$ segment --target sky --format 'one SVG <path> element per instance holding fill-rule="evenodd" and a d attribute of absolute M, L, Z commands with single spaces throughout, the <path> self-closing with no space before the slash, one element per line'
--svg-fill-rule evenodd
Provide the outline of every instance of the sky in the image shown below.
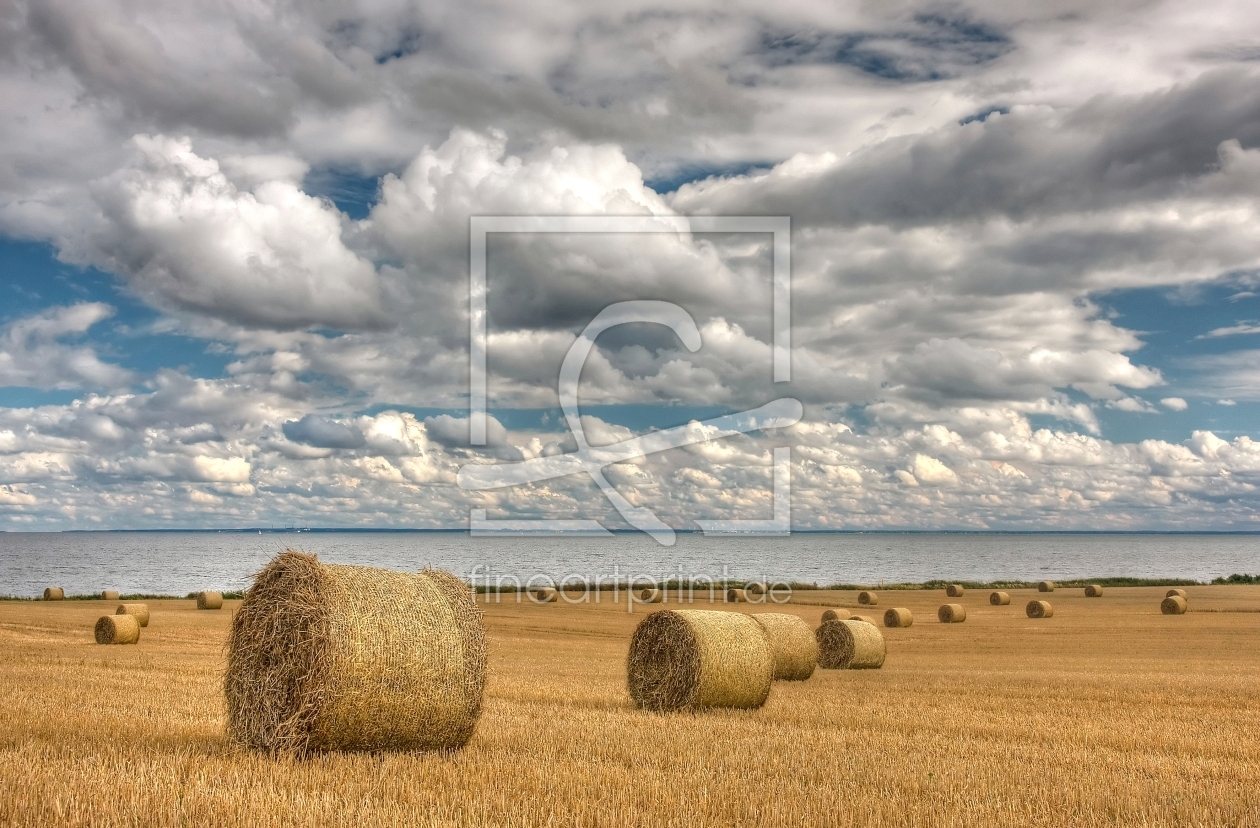
<path fill-rule="evenodd" d="M 669 328 L 640 322 L 600 334 L 577 386 L 584 435 L 593 446 L 616 443 L 659 429 L 688 428 L 696 443 L 606 467 L 608 482 L 629 501 L 683 530 L 698 520 L 771 518 L 773 449 L 791 447 L 791 524 L 798 529 L 1260 530 L 1260 9 L 1250 2 L 842 3 L 744 3 L 244 2 L 0 0 L 0 527 L 8 531 L 276 526 L 459 528 L 480 508 L 492 519 L 595 519 L 614 529 L 627 526 L 588 474 L 481 492 L 460 487 L 463 465 L 519 462 L 577 450 L 557 397 L 560 364 L 587 324 L 610 303 L 651 299 L 683 307 L 701 336 L 694 352 Z M 488 444 L 470 445 L 469 217 L 486 216 L 785 216 L 791 220 L 791 381 L 773 381 L 772 237 L 761 233 L 492 234 L 487 241 Z M 700 422 L 788 397 L 803 404 L 801 422 L 709 441 Z"/>

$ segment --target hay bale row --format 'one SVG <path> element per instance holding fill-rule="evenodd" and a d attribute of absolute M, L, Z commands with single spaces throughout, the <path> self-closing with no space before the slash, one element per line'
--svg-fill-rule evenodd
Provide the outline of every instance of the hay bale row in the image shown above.
<path fill-rule="evenodd" d="M 1054 591 L 1055 585 L 1053 581 L 1044 580 L 1039 582 L 1037 588 L 1039 593 L 1049 593 Z"/>
<path fill-rule="evenodd" d="M 955 603 L 949 603 L 941 606 L 938 610 L 938 618 L 941 623 L 959 623 L 965 621 L 966 617 L 966 610 L 963 605 Z"/>
<path fill-rule="evenodd" d="M 1177 615 L 1184 614 L 1187 610 L 1187 599 L 1179 595 L 1169 595 L 1162 600 L 1161 605 L 1161 613 L 1167 615 Z"/>
<path fill-rule="evenodd" d="M 99 618 L 95 625 L 94 632 L 96 643 L 101 645 L 122 644 L 134 644 L 138 642 L 141 626 L 137 618 L 131 615 L 106 615 Z"/>
<path fill-rule="evenodd" d="M 995 591 L 990 593 L 989 598 L 990 605 L 997 606 L 1002 606 L 1009 605 L 1011 601 L 1010 595 L 1004 591 Z"/>
<path fill-rule="evenodd" d="M 1180 597 L 1184 599 L 1187 598 L 1187 594 L 1185 590 L 1180 588 L 1172 588 L 1167 591 L 1165 597 Z"/>
<path fill-rule="evenodd" d="M 64 600 L 65 596 L 64 588 L 59 587 L 48 587 L 44 589 L 42 596 L 43 600 L 48 601 L 55 601 Z"/>
<path fill-rule="evenodd" d="M 128 615 L 136 618 L 140 627 L 148 627 L 150 620 L 150 613 L 146 604 L 142 603 L 123 603 L 118 606 L 115 611 L 115 615 Z"/>
<path fill-rule="evenodd" d="M 1029 618 L 1034 619 L 1048 618 L 1052 617 L 1054 613 L 1052 605 L 1048 602 L 1043 600 L 1035 600 L 1029 602 L 1026 607 L 1026 613 Z"/>
<path fill-rule="evenodd" d="M 770 648 L 773 665 L 772 679 L 795 681 L 808 679 L 813 673 L 818 661 L 818 647 L 814 632 L 804 620 L 794 615 L 779 613 L 762 613 L 751 616 L 761 627 Z"/>
<path fill-rule="evenodd" d="M 367 567 L 321 564 L 315 556 L 286 550 L 259 573 L 232 621 L 224 686 L 230 739 L 241 745 L 274 754 L 301 756 L 324 750 L 422 750 L 460 747 L 469 741 L 480 713 L 486 674 L 486 636 L 470 587 L 447 572 L 402 573 Z"/>
<path fill-rule="evenodd" d="M 196 605 L 198 610 L 217 610 L 222 608 L 223 604 L 223 599 L 221 593 L 213 591 L 203 591 L 196 594 Z"/>
<path fill-rule="evenodd" d="M 634 631 L 627 660 L 627 677 L 630 696 L 640 709 L 662 712 L 713 707 L 756 708 L 763 705 L 769 693 L 775 670 L 774 656 L 762 624 L 752 616 L 740 613 L 706 610 L 666 610 L 648 615 Z"/>
<path fill-rule="evenodd" d="M 957 584 L 951 584 L 946 587 L 947 597 L 958 598 L 962 597 L 964 593 L 964 586 Z"/>
<path fill-rule="evenodd" d="M 890 608 L 884 612 L 884 626 L 890 628 L 901 628 L 910 627 L 913 623 L 913 616 L 910 610 L 906 608 Z"/>
<path fill-rule="evenodd" d="M 823 612 L 821 620 L 825 622 L 833 620 L 848 620 L 852 618 L 852 613 L 846 609 L 841 608 L 837 609 L 828 609 Z"/>
<path fill-rule="evenodd" d="M 873 606 L 878 604 L 878 597 L 874 592 L 868 591 L 860 591 L 858 595 L 858 603 L 861 605 Z"/>
<path fill-rule="evenodd" d="M 1103 588 L 1101 585 L 1091 584 L 1085 587 L 1084 592 L 1086 597 L 1102 597 L 1103 593 Z"/>
<path fill-rule="evenodd" d="M 878 669 L 884 662 L 886 655 L 886 646 L 882 634 L 875 625 L 854 620 L 834 620 L 823 623 L 815 632 L 818 648 L 818 665 L 825 669 Z"/>

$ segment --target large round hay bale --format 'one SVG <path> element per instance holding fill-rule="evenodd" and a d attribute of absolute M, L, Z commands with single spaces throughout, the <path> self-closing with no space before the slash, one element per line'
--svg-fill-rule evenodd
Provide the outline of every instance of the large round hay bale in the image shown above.
<path fill-rule="evenodd" d="M 885 627 L 894 628 L 902 628 L 911 626 L 913 623 L 913 616 L 910 610 L 906 608 L 890 608 L 884 612 L 884 623 Z"/>
<path fill-rule="evenodd" d="M 526 594 L 530 601 L 537 604 L 544 604 L 556 602 L 558 599 L 558 594 L 557 590 L 551 587 L 536 586 L 528 589 Z"/>
<path fill-rule="evenodd" d="M 1180 597 L 1184 599 L 1187 598 L 1187 594 L 1185 590 L 1180 588 L 1172 588 L 1167 591 L 1165 597 Z"/>
<path fill-rule="evenodd" d="M 814 632 L 806 621 L 794 615 L 778 613 L 762 613 L 751 616 L 762 628 L 770 649 L 773 665 L 772 679 L 777 680 L 805 680 L 811 676 L 817 664 L 818 648 Z"/>
<path fill-rule="evenodd" d="M 947 597 L 956 598 L 962 597 L 964 593 L 964 586 L 957 584 L 949 584 L 946 588 Z"/>
<path fill-rule="evenodd" d="M 1043 581 L 1038 582 L 1038 592 L 1045 593 L 1053 592 L 1055 588 L 1054 582 L 1050 581 Z"/>
<path fill-rule="evenodd" d="M 460 747 L 470 738 L 480 713 L 486 674 L 486 636 L 470 587 L 452 575 L 437 569 L 409 574 L 367 567 L 321 564 L 315 556 L 285 551 L 259 572 L 232 622 L 224 684 L 230 737 L 240 745 L 277 754 L 304 755 L 323 750 L 422 750 Z"/>
<path fill-rule="evenodd" d="M 119 596 L 119 592 L 116 590 L 102 590 L 100 597 L 101 600 L 112 601 L 118 600 Z"/>
<path fill-rule="evenodd" d="M 823 623 L 815 632 L 819 650 L 818 665 L 825 669 L 877 669 L 883 665 L 886 654 L 886 646 L 881 632 L 874 624 L 851 620 L 836 620 Z"/>
<path fill-rule="evenodd" d="M 938 610 L 938 620 L 944 623 L 957 623 L 965 621 L 966 617 L 966 609 L 962 604 L 950 603 L 941 606 Z"/>
<path fill-rule="evenodd" d="M 736 588 L 727 588 L 725 592 L 725 603 L 737 603 L 744 602 L 748 599 L 744 591 L 744 590 Z"/>
<path fill-rule="evenodd" d="M 150 612 L 145 603 L 123 603 L 118 606 L 115 611 L 115 615 L 128 615 L 136 617 L 138 622 L 141 627 L 148 627 L 150 619 Z"/>
<path fill-rule="evenodd" d="M 96 623 L 94 631 L 95 639 L 98 644 L 137 644 L 140 633 L 140 624 L 136 616 L 126 615 L 107 615 L 99 618 Z"/>
<path fill-rule="evenodd" d="M 43 600 L 48 601 L 53 601 L 64 600 L 65 595 L 63 587 L 47 587 L 43 592 Z"/>
<path fill-rule="evenodd" d="M 861 591 L 858 595 L 858 603 L 861 605 L 873 606 L 878 604 L 878 597 L 874 592 L 868 591 Z"/>
<path fill-rule="evenodd" d="M 989 603 L 994 606 L 998 606 L 1009 605 L 1011 601 L 1010 595 L 1004 591 L 995 591 L 990 593 L 989 599 Z"/>
<path fill-rule="evenodd" d="M 1041 600 L 1035 600 L 1029 602 L 1026 607 L 1026 613 L 1028 617 L 1033 619 L 1048 618 L 1052 617 L 1054 613 L 1052 605 L 1049 602 Z"/>
<path fill-rule="evenodd" d="M 824 611 L 821 618 L 822 622 L 834 620 L 848 620 L 852 618 L 852 613 L 846 609 L 841 608 L 839 609 L 829 609 Z"/>
<path fill-rule="evenodd" d="M 196 601 L 197 609 L 202 610 L 217 610 L 222 608 L 223 604 L 223 599 L 221 593 L 213 591 L 203 591 L 196 594 Z"/>
<path fill-rule="evenodd" d="M 628 690 L 638 708 L 654 711 L 668 711 L 714 707 L 756 708 L 764 704 L 770 690 L 774 668 L 772 652 L 761 625 L 751 616 L 741 613 L 704 610 L 667 610 L 649 614 L 637 627 L 632 637 L 627 662 Z"/>
<path fill-rule="evenodd" d="M 1176 595 L 1172 595 L 1164 598 L 1161 604 L 1161 613 L 1167 615 L 1175 615 L 1184 614 L 1187 609 L 1187 602 L 1184 597 Z"/>
<path fill-rule="evenodd" d="M 1101 585 L 1091 584 L 1085 587 L 1084 592 L 1086 597 L 1102 597 L 1103 593 L 1103 588 Z"/>
<path fill-rule="evenodd" d="M 643 588 L 635 590 L 634 595 L 635 599 L 641 603 L 662 603 L 664 598 L 664 590 L 657 588 Z"/>

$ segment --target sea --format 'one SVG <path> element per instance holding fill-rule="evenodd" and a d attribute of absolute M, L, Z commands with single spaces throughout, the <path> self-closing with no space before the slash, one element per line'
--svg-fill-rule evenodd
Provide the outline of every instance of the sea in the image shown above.
<path fill-rule="evenodd" d="M 699 578 L 866 585 L 934 580 L 987 581 L 1116 577 L 1210 579 L 1235 573 L 1260 574 L 1260 534 L 1048 533 L 799 533 L 778 537 L 678 535 L 676 544 L 665 548 L 646 535 L 473 537 L 464 532 L 252 531 L 0 533 L 0 596 L 35 597 L 50 585 L 62 586 L 70 596 L 114 588 L 125 594 L 183 595 L 205 589 L 241 591 L 270 558 L 289 548 L 317 554 L 321 561 L 415 571 L 432 565 L 487 586 L 553 582 L 606 582 L 639 579 Z"/>

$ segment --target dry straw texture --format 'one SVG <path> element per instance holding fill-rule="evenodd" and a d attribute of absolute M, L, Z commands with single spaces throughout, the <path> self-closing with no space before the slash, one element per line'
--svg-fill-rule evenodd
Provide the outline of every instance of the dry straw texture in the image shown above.
<path fill-rule="evenodd" d="M 1053 592 L 1055 588 L 1054 582 L 1050 581 L 1040 581 L 1038 584 L 1038 592 L 1046 593 Z"/>
<path fill-rule="evenodd" d="M 142 603 L 123 603 L 116 608 L 115 615 L 128 615 L 136 617 L 140 627 L 148 627 L 150 619 L 150 613 L 146 604 Z"/>
<path fill-rule="evenodd" d="M 219 592 L 211 591 L 203 591 L 196 594 L 196 602 L 198 610 L 217 610 L 223 607 L 223 600 L 222 596 Z"/>
<path fill-rule="evenodd" d="M 1103 589 L 1101 585 L 1090 584 L 1086 586 L 1084 591 L 1085 597 L 1102 597 L 1103 593 Z"/>
<path fill-rule="evenodd" d="M 662 712 L 713 707 L 757 708 L 763 705 L 769 693 L 773 674 L 773 660 L 770 647 L 762 628 L 751 616 L 738 613 L 704 610 L 658 611 L 646 617 L 634 631 L 627 659 L 627 685 L 632 700 L 641 709 Z"/>
<path fill-rule="evenodd" d="M 1028 617 L 1033 619 L 1048 618 L 1052 617 L 1054 613 L 1053 608 L 1049 602 L 1040 600 L 1029 601 L 1026 607 L 1026 613 Z"/>
<path fill-rule="evenodd" d="M 794 615 L 778 613 L 762 613 L 751 616 L 762 628 L 771 652 L 774 680 L 798 681 L 808 679 L 814 672 L 818 659 L 818 648 L 814 633 L 807 622 Z"/>
<path fill-rule="evenodd" d="M 963 596 L 964 592 L 963 586 L 956 584 L 949 584 L 946 588 L 947 597 L 958 598 Z"/>
<path fill-rule="evenodd" d="M 998 606 L 1009 605 L 1011 601 L 1010 595 L 1006 592 L 1002 591 L 995 591 L 990 593 L 989 599 L 989 603 L 994 606 Z"/>
<path fill-rule="evenodd" d="M 487 638 L 468 585 L 440 569 L 408 574 L 366 567 L 321 564 L 314 556 L 286 550 L 260 572 L 232 622 L 225 680 L 229 736 L 243 746 L 278 754 L 304 755 L 323 750 L 423 750 L 460 747 L 470 739 L 480 712 L 486 676 Z"/>
<path fill-rule="evenodd" d="M 43 592 L 43 600 L 50 601 L 63 600 L 65 596 L 64 589 L 60 587 L 47 587 Z"/>
<path fill-rule="evenodd" d="M 966 617 L 966 609 L 962 604 L 950 603 L 941 606 L 938 610 L 938 619 L 944 623 L 957 623 L 965 621 Z"/>
<path fill-rule="evenodd" d="M 100 594 L 100 599 L 109 601 L 118 600 L 119 596 L 119 592 L 115 590 L 103 590 Z"/>
<path fill-rule="evenodd" d="M 823 611 L 821 619 L 824 623 L 828 621 L 837 620 L 848 620 L 852 618 L 852 614 L 848 609 L 830 609 Z"/>
<path fill-rule="evenodd" d="M 140 631 L 140 624 L 134 616 L 128 615 L 108 615 L 100 617 L 96 623 L 94 631 L 95 639 L 98 644 L 134 644 L 138 642 Z"/>
<path fill-rule="evenodd" d="M 735 588 L 728 588 L 725 593 L 725 603 L 739 603 L 747 600 L 744 590 Z"/>
<path fill-rule="evenodd" d="M 530 600 L 538 604 L 555 603 L 558 599 L 558 592 L 554 588 L 548 587 L 533 587 L 528 590 L 527 594 Z"/>
<path fill-rule="evenodd" d="M 878 603 L 878 597 L 875 593 L 868 591 L 861 591 L 858 595 L 858 604 L 873 606 Z"/>
<path fill-rule="evenodd" d="M 1171 597 L 1175 596 L 1180 597 L 1184 599 L 1188 596 L 1185 590 L 1180 588 L 1172 588 L 1167 591 L 1165 597 Z"/>
<path fill-rule="evenodd" d="M 913 616 L 911 612 L 908 608 L 890 608 L 884 612 L 884 626 L 891 628 L 899 628 L 910 627 L 913 623 Z"/>
<path fill-rule="evenodd" d="M 851 620 L 827 621 L 816 630 L 819 652 L 818 665 L 826 669 L 877 669 L 883 665 L 886 654 L 886 646 L 881 632 L 872 624 Z"/>
<path fill-rule="evenodd" d="M 662 603 L 664 598 L 664 590 L 657 588 L 644 588 L 636 591 L 635 596 L 640 603 Z"/>
<path fill-rule="evenodd" d="M 1167 615 L 1177 615 L 1184 614 L 1187 609 L 1187 602 L 1184 597 L 1176 595 L 1172 595 L 1164 598 L 1161 604 L 1161 613 Z"/>

